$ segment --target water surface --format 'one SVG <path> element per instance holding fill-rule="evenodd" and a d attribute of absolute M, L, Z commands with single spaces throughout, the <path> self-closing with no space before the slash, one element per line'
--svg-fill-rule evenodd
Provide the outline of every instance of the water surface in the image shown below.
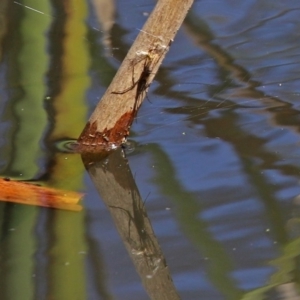
<path fill-rule="evenodd" d="M 242 1 L 195 1 L 153 83 L 133 125 L 127 157 L 142 203 L 138 208 L 143 216 L 146 210 L 156 238 L 154 243 L 166 261 L 176 290 L 182 299 L 300 299 L 299 286 L 299 192 L 300 156 L 299 115 L 300 78 L 299 73 L 299 2 L 290 0 L 283 2 L 246 0 Z M 62 145 L 78 137 L 95 106 L 105 91 L 132 43 L 155 5 L 154 1 L 72 1 L 2 0 L 0 6 L 0 176 L 39 181 L 52 187 L 68 189 L 85 193 L 82 212 L 76 213 L 0 202 L 1 237 L 0 252 L 1 299 L 137 299 L 150 299 L 132 260 L 126 249 L 132 240 L 122 241 L 110 214 L 78 155 L 68 152 Z"/>

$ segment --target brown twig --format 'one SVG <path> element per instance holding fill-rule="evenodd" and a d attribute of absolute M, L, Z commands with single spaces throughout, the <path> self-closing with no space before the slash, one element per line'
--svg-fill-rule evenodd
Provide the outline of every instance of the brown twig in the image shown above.
<path fill-rule="evenodd" d="M 146 94 L 146 92 L 156 73 L 168 49 L 194 0 L 159 0 L 140 33 L 131 48 L 106 92 L 92 114 L 78 140 L 78 146 L 77 150 L 80 152 L 100 152 L 116 148 L 126 141 L 133 120 Z"/>

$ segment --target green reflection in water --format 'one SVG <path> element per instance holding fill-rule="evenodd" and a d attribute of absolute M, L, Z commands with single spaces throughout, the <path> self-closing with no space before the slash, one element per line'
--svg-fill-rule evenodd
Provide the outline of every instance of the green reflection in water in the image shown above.
<path fill-rule="evenodd" d="M 5 291 L 4 295 L 10 300 L 28 299 L 34 299 L 34 268 L 33 257 L 36 247 L 36 242 L 32 230 L 34 227 L 37 214 L 37 208 L 20 205 L 13 210 L 9 216 L 10 220 L 9 225 L 9 232 L 5 241 L 5 245 L 7 250 L 5 253 L 5 270 L 7 271 L 5 275 Z"/>
<path fill-rule="evenodd" d="M 46 52 L 47 40 L 45 36 L 51 22 L 51 18 L 21 6 L 22 7 L 14 7 L 22 10 L 23 17 L 19 29 L 21 37 L 21 48 L 17 57 L 19 70 L 19 83 L 22 89 L 23 94 L 14 105 L 14 112 L 17 119 L 17 131 L 14 137 L 14 147 L 13 151 L 14 155 L 11 167 L 12 170 L 18 172 L 23 179 L 31 179 L 39 171 L 36 162 L 42 154 L 39 144 L 47 123 L 47 115 L 45 111 L 43 102 L 46 90 L 44 79 L 49 63 L 49 57 Z M 47 1 L 30 1 L 24 1 L 23 5 L 36 7 L 37 2 L 40 10 L 47 14 L 51 14 L 51 7 Z"/>
<path fill-rule="evenodd" d="M 176 212 L 178 217 L 178 221 L 181 227 L 185 231 L 186 235 L 201 252 L 202 255 L 209 258 L 209 262 L 208 273 L 211 281 L 226 298 L 232 300 L 241 298 L 242 293 L 238 288 L 234 280 L 230 278 L 230 274 L 233 270 L 233 264 L 229 257 L 223 249 L 221 244 L 214 240 L 209 232 L 207 224 L 197 216 L 201 213 L 201 206 L 191 193 L 187 192 L 178 181 L 175 176 L 176 172 L 168 156 L 155 144 L 147 145 L 147 149 L 153 153 L 154 160 L 160 167 L 156 176 L 155 181 L 165 195 L 169 196 L 176 204 Z"/>
<path fill-rule="evenodd" d="M 11 171 L 19 173 L 23 179 L 29 179 L 34 177 L 38 171 L 37 160 L 42 154 L 39 143 L 43 135 L 47 122 L 47 117 L 43 105 L 43 100 L 46 88 L 44 84 L 44 76 L 47 70 L 49 62 L 49 58 L 46 52 L 46 42 L 45 33 L 50 25 L 51 19 L 26 8 L 19 6 L 14 6 L 14 9 L 22 9 L 22 17 L 19 23 L 19 31 L 21 42 L 21 46 L 18 52 L 17 60 L 17 64 L 19 71 L 19 84 L 23 91 L 22 96 L 14 104 L 13 108 L 16 121 L 16 131 L 12 138 L 14 147 L 11 153 Z M 36 247 L 36 242 L 33 231 L 37 218 L 38 208 L 32 207 L 26 207 L 22 205 L 15 205 L 10 215 L 4 217 L 9 218 L 9 224 L 12 229 L 5 241 L 5 245 L 7 250 L 7 273 L 5 277 L 6 294 L 8 299 L 16 300 L 21 299 L 34 299 L 34 271 L 35 267 L 33 259 Z M 50 7 L 48 2 L 43 1 L 39 3 L 40 9 L 46 13 L 50 11 Z M 24 1 L 23 5 L 33 5 L 32 1 Z"/>
<path fill-rule="evenodd" d="M 57 34 L 58 38 L 51 42 L 59 44 L 62 48 L 61 56 L 57 57 L 54 55 L 55 62 L 61 69 L 58 93 L 51 98 L 49 103 L 54 111 L 53 122 L 54 127 L 49 135 L 49 140 L 54 143 L 64 138 L 77 138 L 84 127 L 86 122 L 87 108 L 85 101 L 85 93 L 90 84 L 89 71 L 90 59 L 85 37 L 87 29 L 85 23 L 87 16 L 87 6 L 86 1 L 70 0 L 63 3 L 65 20 L 60 24 L 60 30 Z M 51 233 L 54 238 L 49 248 L 49 256 L 51 263 L 49 267 L 49 272 L 51 287 L 51 297 L 56 300 L 75 299 L 88 299 L 87 295 L 85 261 L 87 248 L 85 238 L 85 212 L 73 213 L 62 211 L 54 211 L 51 227 Z M 83 187 L 83 180 L 84 168 L 79 155 L 58 152 L 53 153 L 53 163 L 48 183 L 53 187 L 80 191 Z"/>
<path fill-rule="evenodd" d="M 266 293 L 271 290 L 277 287 L 284 287 L 283 291 L 287 292 L 291 298 L 287 299 L 298 299 L 300 293 L 299 290 L 300 290 L 299 281 L 296 274 L 297 272 L 297 261 L 300 255 L 300 237 L 288 243 L 283 249 L 283 254 L 269 263 L 277 267 L 278 271 L 273 274 L 270 279 L 268 284 L 261 288 L 256 289 L 244 295 L 240 300 L 261 300 L 266 299 Z"/>

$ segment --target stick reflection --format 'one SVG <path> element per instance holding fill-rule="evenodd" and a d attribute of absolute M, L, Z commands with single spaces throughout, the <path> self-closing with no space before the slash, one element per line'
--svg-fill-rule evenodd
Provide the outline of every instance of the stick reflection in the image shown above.
<path fill-rule="evenodd" d="M 82 157 L 83 161 L 96 188 L 106 205 L 113 219 L 119 233 L 141 279 L 146 291 L 151 299 L 159 300 L 160 299 L 180 299 L 172 280 L 165 259 L 153 230 L 142 200 L 129 167 L 128 162 L 124 155 L 122 150 L 118 149 L 106 158 L 86 155 Z"/>

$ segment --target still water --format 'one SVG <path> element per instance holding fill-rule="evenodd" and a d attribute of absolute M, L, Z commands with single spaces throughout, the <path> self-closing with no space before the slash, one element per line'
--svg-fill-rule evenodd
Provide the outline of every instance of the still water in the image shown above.
<path fill-rule="evenodd" d="M 46 299 L 63 300 L 108 299 L 133 300 L 154 299 L 221 300 L 300 299 L 300 270 L 299 265 L 300 243 L 300 134 L 300 60 L 299 49 L 300 27 L 300 1 L 245 0 L 241 2 L 228 0 L 204 1 L 196 0 L 155 79 L 134 123 L 124 159 L 121 153 L 116 152 L 116 163 L 113 158 L 92 163 L 88 174 L 80 156 L 69 152 L 65 144 L 79 136 L 89 116 L 106 89 L 131 45 L 155 4 L 152 0 L 135 1 L 89 0 L 44 1 L 32 0 L 0 1 L 0 173 L 2 177 L 39 182 L 51 187 L 85 193 L 81 213 L 0 202 L 0 300 Z"/>

